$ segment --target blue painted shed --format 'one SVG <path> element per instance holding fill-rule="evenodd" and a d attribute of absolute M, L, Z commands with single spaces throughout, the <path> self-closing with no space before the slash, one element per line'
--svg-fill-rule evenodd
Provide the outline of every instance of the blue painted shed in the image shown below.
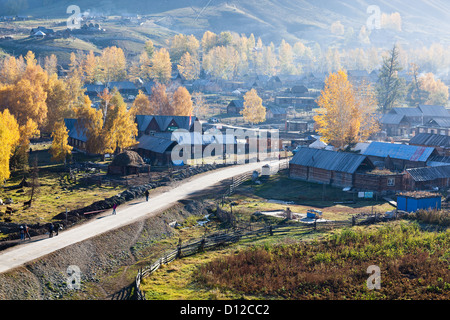
<path fill-rule="evenodd" d="M 409 193 L 403 193 L 397 195 L 397 209 L 408 212 L 414 212 L 420 210 L 431 210 L 435 209 L 440 210 L 441 208 L 441 196 L 437 194 L 434 194 L 426 192 L 411 192 Z"/>

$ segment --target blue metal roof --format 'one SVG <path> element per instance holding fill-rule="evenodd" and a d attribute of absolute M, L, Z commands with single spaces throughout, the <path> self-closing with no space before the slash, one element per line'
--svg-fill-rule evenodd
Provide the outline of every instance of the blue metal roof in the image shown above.
<path fill-rule="evenodd" d="M 434 148 L 408 145 L 391 143 L 376 142 L 372 142 L 363 153 L 364 155 L 371 156 L 386 158 L 388 156 L 393 159 L 397 159 L 413 161 L 426 162 L 431 155 L 435 150 Z"/>
<path fill-rule="evenodd" d="M 68 131 L 68 133 L 69 137 L 73 138 L 73 139 L 85 142 L 87 141 L 87 138 L 85 130 L 84 130 L 77 125 L 78 121 L 77 119 L 64 119 L 65 125 Z"/>

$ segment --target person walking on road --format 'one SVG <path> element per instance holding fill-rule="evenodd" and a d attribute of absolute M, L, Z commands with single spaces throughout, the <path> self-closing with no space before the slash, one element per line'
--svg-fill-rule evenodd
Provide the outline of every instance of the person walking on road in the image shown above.
<path fill-rule="evenodd" d="M 113 210 L 112 214 L 115 215 L 116 215 L 116 210 L 117 206 L 116 202 L 113 206 Z"/>
<path fill-rule="evenodd" d="M 149 192 L 147 189 L 145 192 L 146 201 L 148 202 L 149 198 Z"/>
<path fill-rule="evenodd" d="M 57 222 L 55 225 L 55 236 L 58 236 L 59 232 L 60 226 Z"/>
<path fill-rule="evenodd" d="M 24 239 L 29 238 L 27 239 L 31 240 L 31 237 L 29 233 L 29 229 L 28 225 L 25 224 L 24 231 Z"/>
<path fill-rule="evenodd" d="M 49 225 L 49 238 L 52 238 L 53 236 L 54 226 L 51 222 Z"/>
<path fill-rule="evenodd" d="M 23 240 L 25 239 L 24 230 L 24 228 L 21 224 L 20 229 L 20 239 Z"/>

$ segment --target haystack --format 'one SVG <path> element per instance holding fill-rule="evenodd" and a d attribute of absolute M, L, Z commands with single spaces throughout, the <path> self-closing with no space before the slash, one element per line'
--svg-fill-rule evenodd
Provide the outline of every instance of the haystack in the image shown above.
<path fill-rule="evenodd" d="M 139 172 L 139 169 L 146 166 L 146 165 L 141 156 L 137 152 L 128 150 L 121 153 L 116 156 L 108 167 L 108 174 L 125 175 L 135 174 Z"/>

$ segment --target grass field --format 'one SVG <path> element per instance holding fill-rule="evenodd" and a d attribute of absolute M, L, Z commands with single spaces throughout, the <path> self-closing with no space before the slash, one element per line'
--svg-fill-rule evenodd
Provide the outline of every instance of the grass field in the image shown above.
<path fill-rule="evenodd" d="M 49 222 L 54 216 L 66 210 L 72 210 L 82 208 L 99 200 L 103 200 L 124 191 L 126 187 L 120 187 L 89 185 L 85 185 L 79 181 L 84 175 L 83 171 L 76 174 L 76 182 L 67 180 L 67 174 L 62 171 L 63 164 L 50 162 L 51 155 L 47 152 L 50 144 L 41 144 L 37 145 L 33 145 L 33 151 L 29 158 L 30 164 L 32 164 L 35 158 L 38 160 L 38 180 L 39 184 L 38 193 L 30 207 L 24 206 L 24 202 L 28 201 L 30 198 L 31 187 L 17 187 L 25 175 L 30 183 L 29 173 L 13 172 L 12 176 L 0 190 L 0 199 L 12 198 L 13 204 L 9 205 L 14 211 L 10 218 L 12 223 L 29 223 L 29 224 Z M 97 158 L 84 159 L 84 155 L 74 155 L 75 160 L 76 158 L 94 161 L 101 160 Z M 6 206 L 0 209 L 3 213 Z M 3 221 L 6 216 L 0 218 Z"/>

